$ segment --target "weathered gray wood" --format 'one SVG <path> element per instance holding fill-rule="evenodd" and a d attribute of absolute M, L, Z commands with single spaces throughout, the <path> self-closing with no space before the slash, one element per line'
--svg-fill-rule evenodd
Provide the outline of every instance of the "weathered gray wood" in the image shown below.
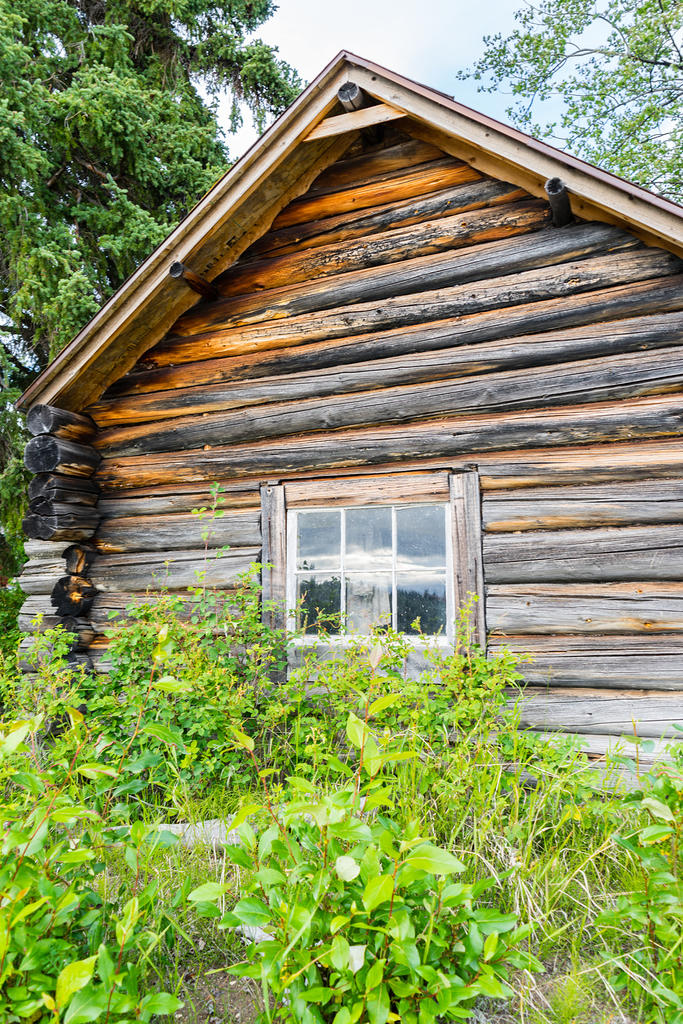
<path fill-rule="evenodd" d="M 32 509 L 24 518 L 22 523 L 25 534 L 32 539 L 72 541 L 79 540 L 92 536 L 99 523 L 100 517 L 92 506 L 81 506 L 74 504 L 56 504 L 44 499 L 38 499 L 40 506 L 40 514 Z"/>
<path fill-rule="evenodd" d="M 171 514 L 176 513 L 191 513 L 193 509 L 210 508 L 213 502 L 213 497 L 205 482 L 194 486 L 189 483 L 183 486 L 177 487 L 160 485 L 145 493 L 133 488 L 113 496 L 106 494 L 98 500 L 98 510 L 104 520 L 142 516 Z M 224 482 L 221 486 L 219 508 L 253 510 L 259 508 L 259 480 Z"/>
<path fill-rule="evenodd" d="M 631 353 L 555 365 L 523 369 L 477 377 L 389 387 L 367 393 L 310 398 L 214 413 L 109 428 L 100 432 L 100 448 L 109 456 L 177 450 L 180 445 L 191 449 L 208 444 L 233 442 L 366 425 L 383 425 L 458 413 L 463 416 L 485 410 L 490 414 L 505 410 L 612 401 L 683 389 L 683 364 L 678 346 L 649 353 Z M 174 401 L 182 412 L 182 392 Z M 286 381 L 281 388 L 287 393 Z"/>
<path fill-rule="evenodd" d="M 491 632 L 518 634 L 592 633 L 597 634 L 667 631 L 683 632 L 683 584 L 678 582 L 649 583 L 645 582 L 630 583 L 604 583 L 489 585 L 487 589 L 487 625 Z"/>
<path fill-rule="evenodd" d="M 523 532 L 518 534 L 485 534 L 483 545 L 486 580 L 490 583 L 534 583 L 571 581 L 618 581 L 639 580 L 646 581 L 675 580 L 683 577 L 683 526 L 675 525 L 610 529 Z"/>
<path fill-rule="evenodd" d="M 640 313 L 659 317 L 683 308 L 683 276 L 598 289 L 583 295 L 579 303 L 573 295 L 486 312 L 457 316 L 397 330 L 381 330 L 335 340 L 298 343 L 221 358 L 205 358 L 198 353 L 195 362 L 153 369 L 156 349 L 138 364 L 137 368 L 110 389 L 108 396 L 140 394 L 147 391 L 168 390 L 261 377 L 339 367 L 348 364 L 404 357 L 414 362 L 418 353 L 469 346 L 453 375 L 543 363 L 546 350 L 549 363 L 628 350 L 630 330 L 634 332 L 634 349 L 651 344 L 647 317 L 637 318 Z M 680 339 L 680 319 L 671 321 L 672 343 Z M 94 412 L 108 408 L 106 400 L 91 407 Z M 483 345 L 491 342 L 491 355 Z"/>
<path fill-rule="evenodd" d="M 19 587 L 25 594 L 32 595 L 50 595 L 56 583 L 64 573 L 64 564 L 62 560 L 51 565 L 46 565 L 43 571 L 24 573 L 18 578 L 18 583 Z"/>
<path fill-rule="evenodd" d="M 113 458 L 104 460 L 97 478 L 110 489 L 126 486 L 152 486 L 158 482 L 208 481 L 252 473 L 277 476 L 325 466 L 329 472 L 339 467 L 386 464 L 433 459 L 471 458 L 475 452 L 551 447 L 643 438 L 674 438 L 682 432 L 683 406 L 678 398 L 662 397 L 640 399 L 625 403 L 586 406 L 543 412 L 518 412 L 436 421 L 408 426 L 333 432 L 327 435 L 185 451 L 134 458 Z M 510 462 L 501 460 L 496 470 L 503 477 L 512 473 Z M 641 475 L 635 467 L 626 477 Z M 562 466 L 563 452 L 555 456 Z"/>
<path fill-rule="evenodd" d="M 60 558 L 65 550 L 67 545 L 60 541 L 29 540 L 25 542 L 24 547 L 25 553 L 29 559 L 48 560 Z"/>
<path fill-rule="evenodd" d="M 537 200 L 518 201 L 442 218 L 359 238 L 355 240 L 315 248 L 272 259 L 238 265 L 223 280 L 220 286 L 221 294 L 226 297 L 288 285 L 308 280 L 317 280 L 355 270 L 378 267 L 416 257 L 444 251 L 540 228 L 548 222 L 547 205 Z"/>
<path fill-rule="evenodd" d="M 215 356 L 250 353 L 261 349 L 283 347 L 398 327 L 404 328 L 431 321 L 468 315 L 568 296 L 575 296 L 602 288 L 680 274 L 680 259 L 660 250 L 642 250 L 582 259 L 562 264 L 551 275 L 546 267 L 424 292 L 387 298 L 383 301 L 361 302 L 342 308 L 333 308 L 286 318 L 233 326 L 221 320 L 200 330 L 198 325 L 186 325 L 183 334 L 171 335 L 147 356 L 147 362 L 159 365 L 194 361 Z"/>
<path fill-rule="evenodd" d="M 663 655 L 655 659 L 650 656 L 577 656 L 573 654 L 556 654 L 543 657 L 536 656 L 532 665 L 523 665 L 521 670 L 526 683 L 533 685 L 620 689 L 657 689 L 683 692 L 683 656 L 680 652 L 669 656 Z"/>
<path fill-rule="evenodd" d="M 25 447 L 24 462 L 27 469 L 34 473 L 58 473 L 70 476 L 83 477 L 90 477 L 100 462 L 100 456 L 96 450 L 90 446 L 51 436 L 44 433 L 32 438 Z"/>
<path fill-rule="evenodd" d="M 32 501 L 41 498 L 46 498 L 56 502 L 96 505 L 99 489 L 93 478 L 76 477 L 57 474 L 39 474 L 31 479 L 28 486 L 28 495 Z"/>
<path fill-rule="evenodd" d="M 97 428 L 91 417 L 48 405 L 38 404 L 31 407 L 27 415 L 27 427 L 32 435 L 48 434 L 65 439 L 81 443 L 89 441 L 95 436 Z"/>
<path fill-rule="evenodd" d="M 200 549 L 205 545 L 210 550 L 227 546 L 243 547 L 259 545 L 261 540 L 260 515 L 257 511 L 224 512 L 220 517 L 176 514 L 162 516 L 156 515 L 145 515 L 105 520 L 101 525 L 94 540 L 95 548 L 102 553 L 145 551 L 167 551 L 192 548 Z"/>
<path fill-rule="evenodd" d="M 484 647 L 486 643 L 485 599 L 482 554 L 481 513 L 479 479 L 477 471 L 473 470 L 468 472 L 451 474 L 449 478 L 451 511 L 454 582 L 455 592 L 455 616 L 461 616 L 469 604 L 474 601 L 470 620 L 468 624 L 474 642 Z"/>
<path fill-rule="evenodd" d="M 262 556 L 262 598 L 264 607 L 263 616 L 264 620 L 272 629 L 284 629 L 286 622 L 286 528 L 285 491 L 282 485 L 274 483 L 265 483 L 261 488 Z"/>
<path fill-rule="evenodd" d="M 313 281 L 217 301 L 184 314 L 174 326 L 174 333 L 185 336 L 217 326 L 224 330 L 275 319 L 297 317 L 350 304 L 363 304 L 380 299 L 422 293 L 427 303 L 434 301 L 433 290 L 495 279 L 543 268 L 547 278 L 549 266 L 570 264 L 587 257 L 608 257 L 616 269 L 623 260 L 627 264 L 638 244 L 633 237 L 618 229 L 599 224 L 582 224 L 562 233 L 547 228 L 517 237 L 484 243 L 471 248 L 406 259 L 401 262 L 336 275 L 332 281 Z M 680 266 L 680 262 L 675 259 L 660 261 L 660 266 Z M 650 257 L 659 251 L 649 250 Z"/>
<path fill-rule="evenodd" d="M 92 579 L 98 591 L 143 592 L 148 588 L 157 589 L 179 590 L 202 585 L 224 587 L 234 583 L 238 575 L 259 559 L 260 548 L 235 548 L 225 553 L 210 551 L 206 553 L 202 550 L 171 551 L 166 553 L 154 552 L 143 552 L 100 556 L 91 571 Z"/>
<path fill-rule="evenodd" d="M 506 379 L 498 371 L 516 371 L 524 379 L 531 377 L 531 371 L 522 367 L 542 364 L 546 369 L 534 372 L 540 377 L 546 375 L 551 383 L 547 405 L 563 386 L 562 380 L 555 383 L 549 366 L 560 362 L 559 373 L 570 367 L 591 369 L 598 388 L 612 388 L 618 383 L 609 375 L 609 367 L 614 366 L 624 374 L 628 374 L 629 358 L 626 352 L 636 350 L 645 375 L 656 371 L 656 365 L 642 349 L 665 347 L 671 357 L 679 350 L 669 348 L 672 342 L 683 341 L 683 313 L 672 313 L 667 316 L 636 318 L 635 324 L 628 320 L 613 324 L 601 324 L 568 332 L 551 332 L 529 338 L 447 349 L 339 366 L 332 369 L 259 378 L 253 381 L 195 385 L 105 400 L 90 408 L 101 427 L 120 427 L 127 424 L 214 412 L 273 403 L 297 402 L 377 389 L 394 389 L 398 386 L 429 381 L 437 393 L 447 380 L 466 374 L 487 375 L 486 381 L 489 388 Z M 606 360 L 602 375 L 583 356 L 594 358 L 597 354 Z M 457 386 L 465 389 L 461 399 L 466 408 L 468 389 L 464 377 Z M 369 410 L 373 409 L 373 400 L 366 399 Z M 618 348 L 619 354 L 612 354 L 611 348 Z M 483 404 L 475 399 L 475 407 Z"/>
<path fill-rule="evenodd" d="M 326 505 L 368 505 L 377 503 L 447 501 L 450 496 L 448 471 L 427 473 L 401 473 L 370 474 L 363 476 L 305 479 L 284 483 L 286 508 Z"/>
<path fill-rule="evenodd" d="M 586 527 L 659 524 L 683 522 L 683 479 L 663 481 L 654 486 L 651 481 L 636 481 L 618 484 L 569 488 L 565 487 L 525 489 L 514 491 L 487 491 L 483 503 L 483 523 L 488 532 L 503 532 L 544 529 L 551 530 Z"/>
<path fill-rule="evenodd" d="M 523 728 L 616 736 L 633 734 L 635 725 L 638 736 L 658 738 L 678 736 L 673 723 L 683 721 L 683 694 L 674 695 L 669 692 L 643 691 L 620 692 L 616 691 L 594 692 L 589 694 L 584 690 L 573 689 L 545 691 L 528 688 L 520 701 L 520 724 Z"/>

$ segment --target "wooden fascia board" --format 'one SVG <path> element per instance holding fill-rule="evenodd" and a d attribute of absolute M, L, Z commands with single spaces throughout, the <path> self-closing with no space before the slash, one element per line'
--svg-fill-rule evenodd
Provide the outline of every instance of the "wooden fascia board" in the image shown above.
<path fill-rule="evenodd" d="M 157 342 L 180 315 L 197 301 L 194 293 L 168 276 L 168 266 L 174 259 L 186 263 L 196 272 L 211 280 L 240 255 L 244 233 L 239 214 L 248 200 L 299 147 L 303 155 L 302 164 L 317 167 L 321 152 L 329 153 L 330 163 L 341 145 L 349 146 L 351 137 L 324 139 L 318 143 L 303 145 L 303 136 L 335 107 L 337 89 L 347 78 L 344 58 L 334 60 L 283 115 L 219 181 L 57 357 L 27 389 L 16 404 L 25 409 L 38 402 L 75 409 L 98 397 L 110 381 L 127 370 L 143 352 Z M 166 313 L 154 324 L 146 324 L 145 346 L 127 343 L 126 333 L 145 312 L 153 299 L 167 301 Z M 308 187 L 306 175 L 300 174 L 301 190 L 292 194 L 282 189 L 283 204 L 273 203 L 271 220 L 285 203 Z M 213 258 L 217 234 L 227 235 L 231 242 L 220 261 Z M 104 359 L 105 363 L 87 387 L 75 386 Z"/>
<path fill-rule="evenodd" d="M 683 208 L 545 144 L 483 116 L 479 116 L 445 97 L 413 83 L 405 83 L 380 67 L 362 62 L 349 69 L 349 77 L 376 99 L 402 110 L 420 126 L 439 133 L 442 147 L 450 139 L 449 151 L 487 173 L 501 176 L 537 194 L 545 194 L 541 189 L 548 178 L 559 176 L 564 180 L 571 194 L 572 209 L 577 215 L 621 224 L 647 240 L 651 244 L 660 245 L 683 256 Z"/>
<path fill-rule="evenodd" d="M 375 105 L 339 115 L 328 117 L 318 122 L 304 138 L 308 142 L 329 136 L 337 135 L 405 117 L 404 112 L 384 103 L 380 103 Z"/>

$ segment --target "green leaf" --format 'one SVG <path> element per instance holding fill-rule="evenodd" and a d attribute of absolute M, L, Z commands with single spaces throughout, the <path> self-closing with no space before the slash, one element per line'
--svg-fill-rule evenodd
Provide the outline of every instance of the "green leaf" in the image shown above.
<path fill-rule="evenodd" d="M 390 693 L 378 698 L 370 704 L 368 711 L 370 715 L 374 715 L 378 714 L 397 703 L 397 702 L 401 700 L 401 695 L 397 693 Z"/>
<path fill-rule="evenodd" d="M 445 875 L 465 871 L 465 866 L 451 853 L 431 844 L 424 844 L 411 852 L 406 859 L 405 863 L 415 868 L 437 875 Z"/>
<path fill-rule="evenodd" d="M 363 745 L 363 741 L 367 731 L 365 724 L 351 711 L 347 719 L 346 730 L 347 737 L 352 745 L 360 749 Z"/>
<path fill-rule="evenodd" d="M 363 902 L 366 909 L 370 912 L 382 903 L 390 900 L 394 889 L 394 878 L 390 875 L 379 875 L 369 880 L 365 888 L 363 896 Z"/>
<path fill-rule="evenodd" d="M 337 858 L 335 862 L 335 869 L 339 877 L 345 881 L 350 881 L 357 877 L 360 872 L 360 866 L 352 857 L 343 855 Z"/>
<path fill-rule="evenodd" d="M 117 770 L 113 767 L 97 763 L 91 762 L 77 766 L 76 771 L 87 778 L 94 780 L 101 776 L 113 777 L 114 778 L 118 776 Z"/>
<path fill-rule="evenodd" d="M 180 1000 L 174 995 L 164 992 L 150 994 L 144 997 L 140 1005 L 142 1011 L 151 1014 L 161 1014 L 166 1015 L 174 1013 L 183 1006 Z"/>
<path fill-rule="evenodd" d="M 499 937 L 499 932 L 493 932 L 488 935 L 484 944 L 483 957 L 483 961 L 489 961 L 495 953 L 498 945 Z"/>
<path fill-rule="evenodd" d="M 97 1021 L 106 1011 L 109 997 L 107 991 L 101 987 L 94 990 L 90 987 L 76 993 L 69 1005 L 64 1017 L 64 1024 L 88 1024 L 93 1021 Z"/>
<path fill-rule="evenodd" d="M 641 802 L 641 806 L 649 811 L 657 818 L 665 821 L 674 822 L 675 818 L 673 813 L 669 807 L 660 801 L 652 797 L 646 797 Z"/>
<path fill-rule="evenodd" d="M 182 738 L 179 733 L 160 723 L 150 723 L 142 727 L 141 732 L 154 737 L 171 746 L 176 747 L 181 751 L 185 751 L 185 745 Z"/>
<path fill-rule="evenodd" d="M 254 740 L 233 726 L 229 726 L 235 738 L 237 745 L 248 751 L 253 752 L 254 748 Z"/>
<path fill-rule="evenodd" d="M 88 984 L 92 977 L 97 956 L 96 955 L 83 960 L 71 962 L 64 967 L 57 978 L 55 1000 L 59 1009 L 63 1009 L 74 994 Z"/>
<path fill-rule="evenodd" d="M 216 902 L 222 898 L 229 889 L 229 885 L 213 882 L 207 882 L 194 889 L 188 894 L 187 899 L 192 902 Z"/>
<path fill-rule="evenodd" d="M 171 675 L 164 675 L 153 683 L 154 688 L 170 694 L 180 694 L 192 692 L 193 686 L 187 681 L 182 681 Z"/>
<path fill-rule="evenodd" d="M 271 921 L 272 917 L 270 909 L 260 900 L 254 897 L 245 897 L 239 901 L 232 911 L 241 923 L 248 926 L 252 926 L 261 927 Z"/>

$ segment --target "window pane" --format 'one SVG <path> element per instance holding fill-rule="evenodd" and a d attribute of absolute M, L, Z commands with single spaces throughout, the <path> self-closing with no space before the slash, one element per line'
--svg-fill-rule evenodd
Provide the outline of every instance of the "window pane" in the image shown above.
<path fill-rule="evenodd" d="M 333 633 L 339 633 L 340 625 L 340 607 L 341 585 L 340 578 L 331 576 L 316 576 L 314 577 L 298 577 L 297 584 L 298 624 L 303 627 L 306 634 L 315 633 L 321 628 Z"/>
<path fill-rule="evenodd" d="M 417 569 L 425 567 L 444 567 L 446 563 L 445 522 L 445 510 L 443 505 L 416 505 L 397 509 L 397 567 L 403 569 Z"/>
<path fill-rule="evenodd" d="M 392 552 L 392 539 L 391 506 L 380 508 L 370 508 L 348 509 L 346 513 L 346 533 L 345 564 L 348 568 L 371 569 L 391 566 Z"/>
<path fill-rule="evenodd" d="M 341 512 L 337 510 L 321 511 L 299 512 L 297 516 L 297 568 L 309 570 L 339 569 L 340 560 Z"/>
<path fill-rule="evenodd" d="M 420 632 L 431 635 L 446 631 L 446 594 L 445 573 L 397 573 L 397 630 L 413 634 L 419 631 L 410 626 L 416 619 L 420 619 Z"/>
<path fill-rule="evenodd" d="M 346 578 L 346 624 L 349 629 L 365 634 L 369 632 L 371 626 L 380 623 L 391 625 L 391 611 L 392 579 L 389 573 L 383 574 L 350 574 Z"/>

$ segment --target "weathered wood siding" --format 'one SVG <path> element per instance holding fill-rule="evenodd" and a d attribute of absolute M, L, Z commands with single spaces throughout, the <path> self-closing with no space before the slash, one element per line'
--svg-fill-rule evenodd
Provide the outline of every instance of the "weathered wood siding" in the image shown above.
<path fill-rule="evenodd" d="M 666 734 L 683 707 L 683 274 L 680 259 L 606 223 L 577 223 L 558 230 L 551 225 L 547 204 L 502 181 L 493 180 L 430 145 L 389 129 L 386 146 L 339 160 L 320 175 L 306 195 L 290 203 L 236 264 L 215 281 L 218 299 L 201 299 L 137 365 L 86 411 L 98 426 L 100 525 L 93 542 L 99 555 L 88 572 L 98 592 L 90 617 L 99 633 L 109 612 L 156 583 L 182 591 L 204 567 L 211 584 L 230 589 L 237 573 L 260 554 L 260 484 L 265 481 L 476 464 L 481 478 L 487 628 L 492 649 L 506 644 L 537 655 L 526 676 L 535 688 L 524 715 L 530 725 L 604 735 L 630 731 L 635 717 L 649 736 Z M 206 556 L 194 508 L 206 504 L 212 481 L 223 484 L 225 517 L 214 522 Z M 45 593 L 48 562 L 25 577 L 36 595 Z M 212 557 L 228 543 L 228 556 Z"/>

